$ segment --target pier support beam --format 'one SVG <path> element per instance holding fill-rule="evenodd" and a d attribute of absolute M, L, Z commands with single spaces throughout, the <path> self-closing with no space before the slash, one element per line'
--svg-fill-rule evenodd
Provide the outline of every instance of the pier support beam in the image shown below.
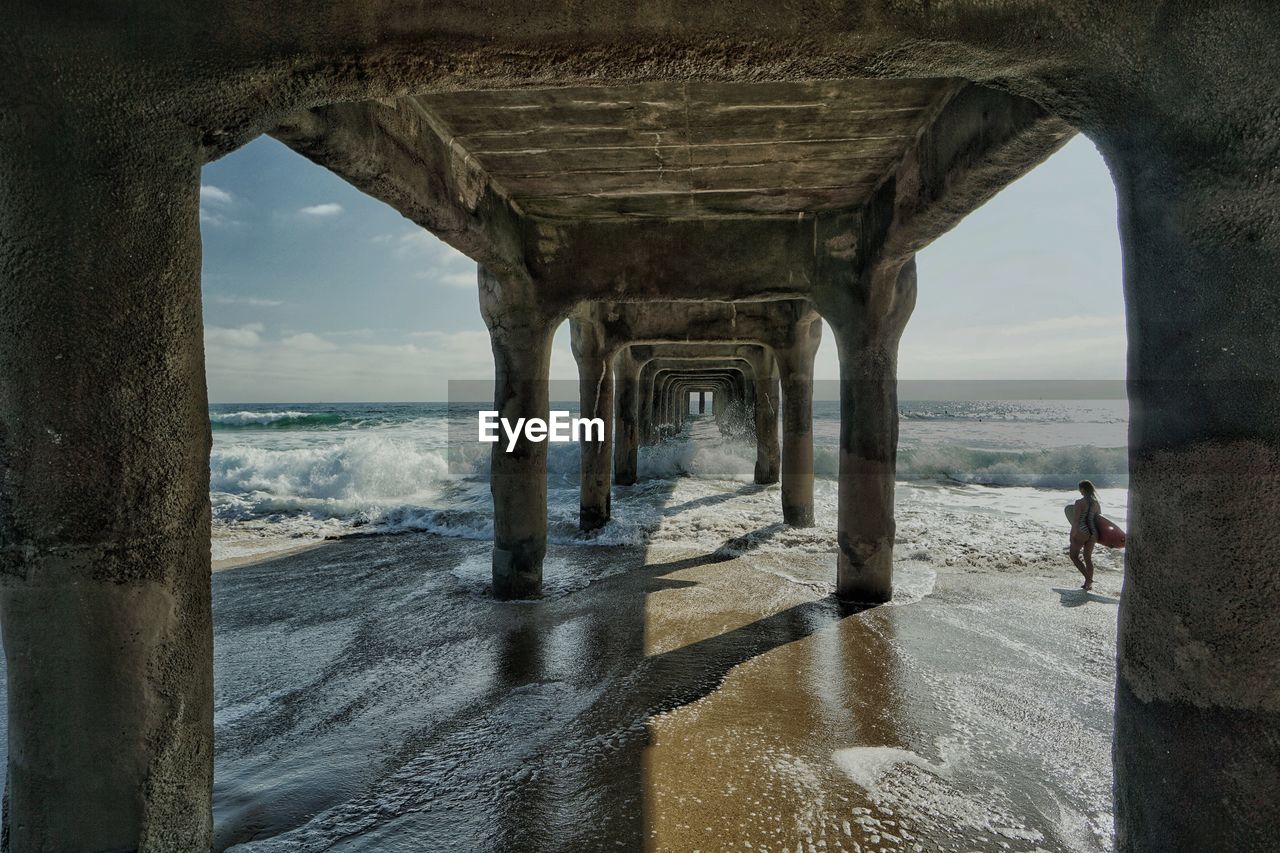
<path fill-rule="evenodd" d="M 783 406 L 783 433 L 781 479 L 781 500 L 785 524 L 795 527 L 814 527 L 814 461 L 812 421 L 814 360 L 821 341 L 822 321 L 815 315 L 810 314 L 797 323 L 789 346 L 775 348 L 775 355 L 779 372 Z"/>
<path fill-rule="evenodd" d="M 880 265 L 855 278 L 856 286 L 829 286 L 819 291 L 827 297 L 819 307 L 831 326 L 837 342 L 840 366 L 841 421 L 839 455 L 838 562 L 836 595 L 842 599 L 862 603 L 883 603 L 892 597 L 892 567 L 895 530 L 894 505 L 898 427 L 896 372 L 898 343 L 915 302 L 916 272 L 913 258 L 905 263 Z"/>
<path fill-rule="evenodd" d="M 568 311 L 538 297 L 533 283 L 517 276 L 498 278 L 483 266 L 478 273 L 481 312 L 489 329 L 495 364 L 495 410 L 512 424 L 521 418 L 548 418 L 550 354 L 555 330 Z M 492 445 L 490 489 L 494 503 L 493 592 L 500 599 L 534 598 L 540 595 L 547 534 L 547 441 L 532 442 L 522 434 L 511 453 L 502 441 Z"/>
<path fill-rule="evenodd" d="M 139 131 L 138 116 L 76 114 L 0 121 L 0 472 L 0 608 L 8 687 L 8 759 L 4 834 L 7 850 L 208 850 L 211 843 L 213 724 L 210 576 L 209 430 L 202 335 L 197 135 L 184 125 Z"/>
<path fill-rule="evenodd" d="M 1280 688 L 1280 579 L 1276 551 L 1280 534 L 1280 279 L 1280 175 L 1275 168 L 1280 122 L 1273 90 L 1269 118 L 1250 112 L 1248 138 L 1202 148 L 1201 119 L 1189 115 L 1181 133 L 1119 134 L 1101 145 L 1117 185 L 1128 316 L 1129 465 L 1130 481 L 1126 569 L 1120 605 L 1114 760 L 1118 850 L 1263 850 L 1280 848 Z"/>
<path fill-rule="evenodd" d="M 757 451 L 754 480 L 758 484 L 772 484 L 778 482 L 780 467 L 779 419 L 780 399 L 780 390 L 775 357 L 770 349 L 761 346 L 748 356 L 754 375 L 754 429 Z"/>
<path fill-rule="evenodd" d="M 615 378 L 616 422 L 614 438 L 614 483 L 618 485 L 633 485 L 638 479 L 638 453 L 640 441 L 639 404 L 639 365 L 633 355 L 630 347 L 622 347 L 614 357 L 613 371 Z"/>
<path fill-rule="evenodd" d="M 580 444 L 580 506 L 579 529 L 586 532 L 598 529 L 609 521 L 611 512 L 611 485 L 612 475 L 614 388 L 613 363 L 614 347 L 607 342 L 603 327 L 587 318 L 581 319 L 576 316 L 570 318 L 572 351 L 578 367 L 581 418 L 599 418 L 605 424 L 601 441 L 583 440 Z"/>

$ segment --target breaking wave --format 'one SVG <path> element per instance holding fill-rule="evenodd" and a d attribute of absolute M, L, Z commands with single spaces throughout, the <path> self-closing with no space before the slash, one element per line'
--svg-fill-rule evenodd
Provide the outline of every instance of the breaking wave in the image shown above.
<path fill-rule="evenodd" d="M 266 448 L 251 446 L 214 447 L 210 460 L 211 486 L 216 508 L 221 508 L 223 518 L 299 511 L 330 517 L 376 514 L 387 507 L 429 503 L 440 497 L 450 480 L 446 456 L 439 450 L 423 450 L 410 442 L 367 433 L 324 444 L 289 448 Z"/>
<path fill-rule="evenodd" d="M 1028 451 L 982 450 L 947 444 L 927 444 L 899 450 L 897 468 L 898 481 L 952 482 L 979 485 L 1074 489 L 1080 479 L 1091 479 L 1098 487 L 1118 487 L 1128 485 L 1127 449 L 1080 446 Z M 697 442 L 676 440 L 640 450 L 640 471 L 641 478 L 666 478 L 678 476 L 749 482 L 754 475 L 755 444 L 743 441 Z M 838 479 L 840 454 L 836 446 L 821 444 L 814 447 L 814 473 L 818 478 Z"/>
<path fill-rule="evenodd" d="M 338 413 L 326 412 L 280 411 L 245 411 L 210 413 L 210 426 L 215 430 L 238 429 L 281 429 L 332 428 L 347 424 L 358 424 L 364 419 L 353 419 Z"/>
<path fill-rule="evenodd" d="M 456 538 L 487 539 L 493 535 L 488 446 L 449 447 L 449 414 L 441 404 L 338 404 L 318 411 L 309 406 L 230 407 L 209 414 L 216 431 L 210 466 L 216 552 L 252 551 L 268 538 L 315 539 L 361 532 L 429 531 Z M 771 527 L 776 513 L 776 488 L 752 485 L 757 451 L 751 437 L 720 434 L 706 423 L 696 436 L 685 435 L 640 450 L 637 485 L 614 490 L 614 521 L 589 536 L 578 532 L 580 449 L 575 443 L 548 446 L 548 530 L 550 542 L 609 544 L 733 539 L 749 521 L 723 515 L 722 494 L 755 495 L 763 539 L 749 547 L 805 549 L 816 544 Z M 1010 446 L 1007 428 L 978 435 L 978 448 L 966 446 L 971 428 L 949 443 L 933 426 L 913 432 L 905 423 L 897 470 L 899 482 L 1070 489 L 1083 477 L 1104 488 L 1127 486 L 1127 461 L 1124 447 L 1061 446 L 1093 435 L 1093 426 L 1065 435 L 1057 430 L 1049 450 Z M 814 460 L 820 502 L 827 501 L 833 519 L 839 466 L 837 413 L 815 413 Z M 1016 440 L 1032 442 L 1050 436 L 1042 430 L 1050 412 L 1039 412 L 1043 420 L 1018 428 Z M 984 435 L 1007 441 L 1004 447 L 981 449 Z M 816 543 L 828 548 L 828 536 Z"/>
<path fill-rule="evenodd" d="M 1026 486 L 1057 489 L 1073 489 L 1081 479 L 1090 479 L 1099 487 L 1125 486 L 1128 482 L 1127 453 L 1126 448 L 1105 448 L 1082 446 L 1030 451 L 1008 452 L 980 450 L 948 445 L 927 445 L 900 451 L 897 469 L 898 480 L 949 481 L 969 484 L 1001 486 Z"/>

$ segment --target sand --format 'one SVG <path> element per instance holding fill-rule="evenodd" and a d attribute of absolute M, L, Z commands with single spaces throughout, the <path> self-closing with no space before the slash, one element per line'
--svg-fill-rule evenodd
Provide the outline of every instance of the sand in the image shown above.
<path fill-rule="evenodd" d="M 535 603 L 498 603 L 485 594 L 489 544 L 422 534 L 356 537 L 218 574 L 214 579 L 217 712 L 215 809 L 218 849 L 258 850 L 834 850 L 1111 849 L 1109 753 L 1118 572 L 1101 571 L 1094 594 L 1084 595 L 1066 558 L 1056 575 L 904 560 L 898 567 L 899 596 L 894 605 L 851 612 L 828 597 L 834 555 L 755 552 L 728 560 L 714 549 L 552 546 L 546 566 L 550 597 Z"/>

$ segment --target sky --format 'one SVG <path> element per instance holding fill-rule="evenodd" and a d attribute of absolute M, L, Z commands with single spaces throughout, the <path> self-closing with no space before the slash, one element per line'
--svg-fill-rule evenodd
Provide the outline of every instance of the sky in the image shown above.
<path fill-rule="evenodd" d="M 488 336 L 479 312 L 475 264 L 408 220 L 272 139 L 262 137 L 202 170 L 201 215 L 206 360 L 210 402 L 444 401 L 448 379 L 491 379 L 493 372 Z M 918 302 L 900 345 L 899 376 L 911 379 L 1123 379 L 1125 355 L 1121 267 L 1114 192 L 1107 170 L 1091 142 L 1079 136 L 1046 162 L 1010 186 L 918 255 Z M 576 379 L 566 322 L 557 333 L 551 378 Z M 814 371 L 816 379 L 838 378 L 835 343 L 827 329 Z"/>

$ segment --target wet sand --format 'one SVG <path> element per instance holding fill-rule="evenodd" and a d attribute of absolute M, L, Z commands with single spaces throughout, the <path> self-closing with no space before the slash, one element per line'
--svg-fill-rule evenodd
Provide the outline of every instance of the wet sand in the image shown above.
<path fill-rule="evenodd" d="M 554 850 L 1111 850 L 1110 748 L 1117 572 L 1101 570 L 1094 593 L 1086 596 L 1065 557 L 1058 573 L 984 571 L 980 563 L 937 567 L 919 559 L 898 564 L 899 601 L 866 611 L 844 609 L 829 596 L 834 555 L 752 551 L 730 559 L 715 541 L 697 552 L 669 547 L 551 546 L 546 568 L 550 596 L 536 603 L 498 603 L 487 597 L 488 543 L 414 534 L 352 538 L 214 576 L 217 725 L 215 804 L 218 849 L 283 851 Z"/>
<path fill-rule="evenodd" d="M 264 563 L 324 546 L 330 540 L 310 541 L 295 545 L 286 540 L 281 540 L 267 545 L 255 543 L 257 550 L 247 553 L 211 561 L 211 568 L 214 573 L 238 567 Z"/>

